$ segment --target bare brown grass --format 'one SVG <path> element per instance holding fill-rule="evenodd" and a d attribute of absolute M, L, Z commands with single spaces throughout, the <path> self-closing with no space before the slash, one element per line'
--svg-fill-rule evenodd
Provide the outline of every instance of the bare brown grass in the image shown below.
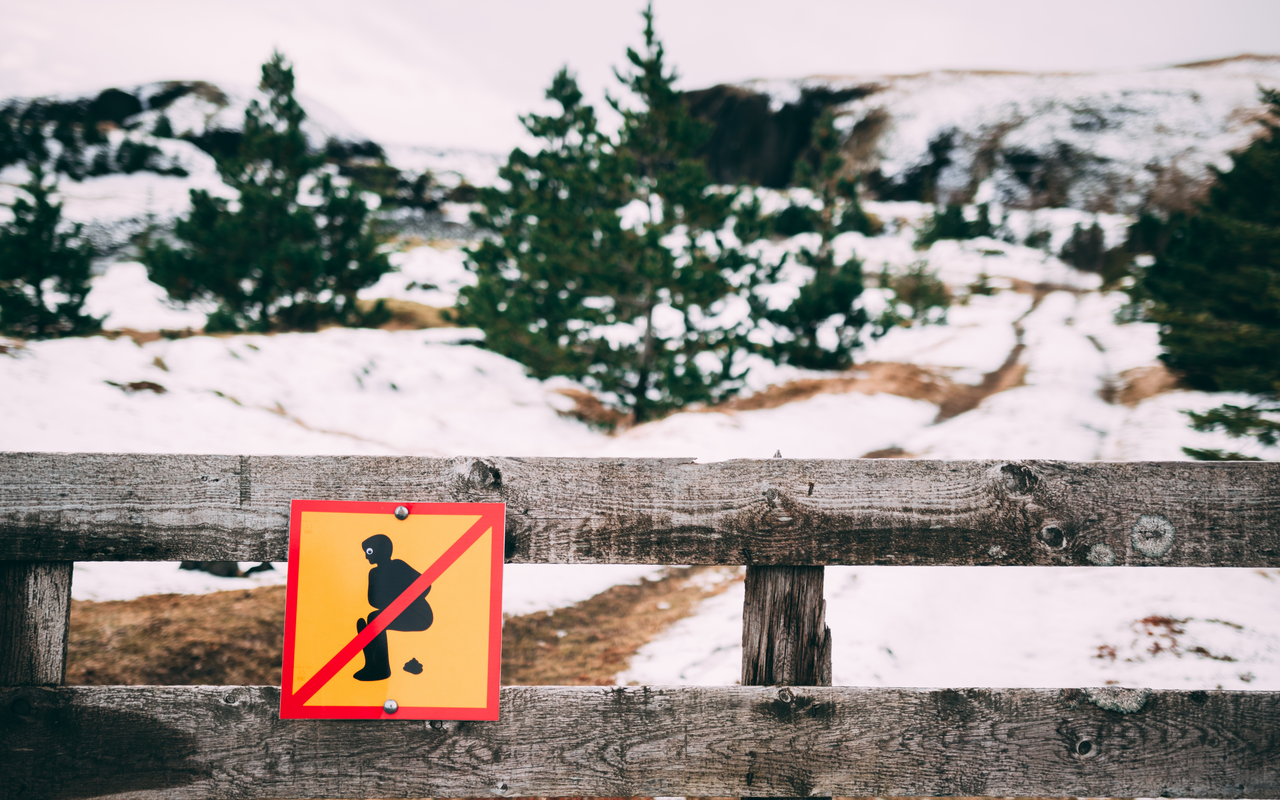
<path fill-rule="evenodd" d="M 81 685 L 280 685 L 286 587 L 275 586 L 198 595 L 157 595 L 111 602 L 73 601 L 68 649 L 67 684 Z M 625 669 L 638 649 L 680 619 L 690 614 L 700 600 L 725 590 L 737 577 L 719 567 L 670 568 L 660 580 L 613 587 L 588 600 L 565 609 L 506 618 L 503 629 L 503 683 L 510 685 L 609 685 L 619 671 Z"/>
<path fill-rule="evenodd" d="M 149 391 L 159 395 L 165 394 L 168 390 L 160 384 L 150 381 L 137 381 L 125 383 L 120 383 L 108 380 L 104 383 L 120 389 L 127 395 L 133 394 L 144 391 Z"/>
<path fill-rule="evenodd" d="M 139 346 L 165 339 L 180 339 L 200 335 L 204 335 L 202 331 L 189 328 L 180 330 L 141 331 L 131 328 L 123 328 L 111 330 L 104 330 L 99 334 L 110 340 L 121 338 L 128 338 Z"/>
<path fill-rule="evenodd" d="M 660 580 L 616 586 L 588 600 L 565 609 L 509 618 L 503 624 L 503 683 L 510 685 L 611 685 L 619 671 L 625 670 L 638 649 L 679 620 L 691 614 L 701 600 L 723 591 L 742 577 L 715 567 L 669 568 Z M 716 581 L 694 580 L 703 573 L 724 579 Z"/>
<path fill-rule="evenodd" d="M 1107 384 L 1099 393 L 1102 399 L 1109 403 L 1134 407 L 1146 399 L 1185 388 L 1179 377 L 1162 364 L 1127 370 L 1121 373 L 1117 382 Z"/>
<path fill-rule="evenodd" d="M 939 409 L 936 421 L 946 420 L 973 409 L 987 396 L 1024 384 L 1027 367 L 1019 361 L 1025 345 L 1018 343 L 1010 352 L 1002 365 L 984 376 L 978 384 L 965 384 L 952 381 L 941 369 L 896 362 L 866 362 L 836 377 L 803 379 L 770 386 L 758 392 L 697 410 L 702 412 L 731 413 L 774 409 L 787 404 L 806 400 L 821 394 L 838 394 L 854 392 L 870 395 L 885 393 L 936 404 Z M 605 404 L 589 392 L 577 389 L 562 389 L 557 392 L 574 400 L 574 407 L 560 414 L 608 430 L 630 427 L 632 417 Z M 911 457 L 901 455 L 866 457 Z"/>
<path fill-rule="evenodd" d="M 607 405 L 592 393 L 581 389 L 566 388 L 556 390 L 556 393 L 571 399 L 574 403 L 574 408 L 558 412 L 560 416 L 576 419 L 594 427 L 607 430 L 629 427 L 633 423 L 634 416 Z"/>
<path fill-rule="evenodd" d="M 72 603 L 68 653 L 67 684 L 107 685 L 120 684 L 147 685 L 279 685 L 285 596 L 283 585 L 202 595 L 154 595 L 127 601 L 96 602 L 76 601 Z"/>
<path fill-rule="evenodd" d="M 941 405 L 958 385 L 937 371 L 916 365 L 888 362 L 869 362 L 852 369 L 845 375 L 829 378 L 803 379 L 769 387 L 746 397 L 737 398 L 707 409 L 708 411 L 733 412 L 772 409 L 790 403 L 809 399 L 820 394 L 857 392 L 870 395 L 886 393 Z"/>
<path fill-rule="evenodd" d="M 386 298 L 380 301 L 370 300 L 357 300 L 357 306 L 363 313 L 371 310 L 377 302 L 382 302 L 387 310 L 391 312 L 391 319 L 378 327 L 389 331 L 412 330 L 445 327 L 456 327 L 456 323 L 446 315 L 446 309 L 401 299 Z"/>
<path fill-rule="evenodd" d="M 448 309 L 440 308 L 402 299 L 388 298 L 380 300 L 391 313 L 391 318 L 378 328 L 390 331 L 415 330 L 444 327 L 456 327 L 456 323 L 448 316 Z M 204 335 L 211 335 L 195 329 L 144 331 L 131 328 L 123 328 L 103 331 L 99 334 L 109 339 L 127 338 L 140 346 L 164 339 L 172 340 Z M 357 301 L 357 308 L 363 312 L 369 312 L 379 301 L 361 299 Z M 235 335 L 230 333 L 212 335 L 224 337 Z M 268 335 L 287 331 L 272 331 Z M 0 348 L 0 353 L 6 352 Z"/>
<path fill-rule="evenodd" d="M 949 393 L 940 405 L 937 421 L 949 419 L 976 408 L 986 397 L 1024 384 L 1027 366 L 1019 361 L 1025 345 L 1019 342 L 1012 349 L 1000 367 L 993 371 L 984 375 L 982 381 L 975 385 L 955 384 L 955 390 Z"/>
<path fill-rule="evenodd" d="M 994 371 L 986 374 L 980 383 L 974 385 L 957 383 L 938 371 L 916 365 L 888 362 L 870 362 L 854 368 L 845 376 L 816 379 L 805 379 L 774 386 L 744 398 L 738 398 L 706 410 L 728 412 L 770 409 L 825 393 L 857 392 L 870 395 L 884 393 L 933 403 L 939 407 L 938 421 L 949 419 L 974 408 L 989 395 L 1023 384 L 1027 366 L 1019 362 L 1024 346 L 1019 343 L 1011 350 L 1004 363 Z"/>

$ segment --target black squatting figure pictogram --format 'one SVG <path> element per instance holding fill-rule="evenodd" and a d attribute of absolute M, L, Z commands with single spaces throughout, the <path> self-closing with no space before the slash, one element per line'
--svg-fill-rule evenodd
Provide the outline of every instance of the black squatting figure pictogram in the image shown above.
<path fill-rule="evenodd" d="M 356 628 L 359 633 L 404 592 L 420 577 L 420 573 L 402 560 L 392 560 L 393 544 L 389 537 L 379 534 L 366 539 L 362 544 L 365 556 L 374 567 L 368 573 L 368 603 L 375 608 L 366 619 L 357 619 Z M 365 666 L 354 674 L 355 680 L 366 681 L 387 680 L 391 675 L 388 646 L 387 630 L 404 631 L 425 631 L 433 624 L 433 611 L 425 599 L 431 587 L 429 586 L 376 637 L 364 648 Z"/>

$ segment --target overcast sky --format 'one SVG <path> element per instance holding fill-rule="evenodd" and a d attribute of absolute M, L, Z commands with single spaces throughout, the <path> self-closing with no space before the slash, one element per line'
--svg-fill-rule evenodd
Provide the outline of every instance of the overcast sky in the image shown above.
<path fill-rule="evenodd" d="M 0 0 L 0 96 L 79 91 L 165 79 L 201 79 L 245 85 L 257 83 L 260 65 L 277 46 L 295 63 L 300 92 L 339 113 L 354 127 L 379 140 L 504 151 L 520 138 L 516 114 L 537 107 L 551 76 L 564 63 L 576 71 L 589 97 L 598 98 L 612 85 L 611 68 L 623 64 L 625 47 L 640 44 L 640 2 L 603 0 L 362 0 L 358 2 L 247 0 L 183 3 L 149 0 Z M 1280 54 L 1280 0 L 1077 0 L 1051 3 L 1038 0 L 789 0 L 656 0 L 657 30 L 687 89 L 746 79 L 856 74 L 910 73 L 942 68 L 1085 71 L 1152 67 L 1246 53 Z"/>

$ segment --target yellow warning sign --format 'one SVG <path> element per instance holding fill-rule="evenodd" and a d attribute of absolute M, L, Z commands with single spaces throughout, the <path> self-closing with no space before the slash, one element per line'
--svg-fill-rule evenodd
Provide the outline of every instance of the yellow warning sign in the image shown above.
<path fill-rule="evenodd" d="M 294 500 L 291 509 L 290 550 L 282 682 L 281 718 L 425 719 L 496 720 L 500 664 L 504 505 L 485 503 L 377 503 Z"/>

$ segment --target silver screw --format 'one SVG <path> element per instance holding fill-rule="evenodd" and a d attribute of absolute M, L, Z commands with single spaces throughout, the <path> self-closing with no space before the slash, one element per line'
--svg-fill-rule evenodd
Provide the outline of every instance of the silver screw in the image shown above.
<path fill-rule="evenodd" d="M 392 699 L 387 699 L 383 705 L 384 712 L 388 714 L 394 714 L 398 709 L 398 705 L 396 701 Z"/>
<path fill-rule="evenodd" d="M 394 511 L 395 517 L 399 520 L 405 520 L 409 514 L 409 510 L 404 506 L 398 506 Z"/>

